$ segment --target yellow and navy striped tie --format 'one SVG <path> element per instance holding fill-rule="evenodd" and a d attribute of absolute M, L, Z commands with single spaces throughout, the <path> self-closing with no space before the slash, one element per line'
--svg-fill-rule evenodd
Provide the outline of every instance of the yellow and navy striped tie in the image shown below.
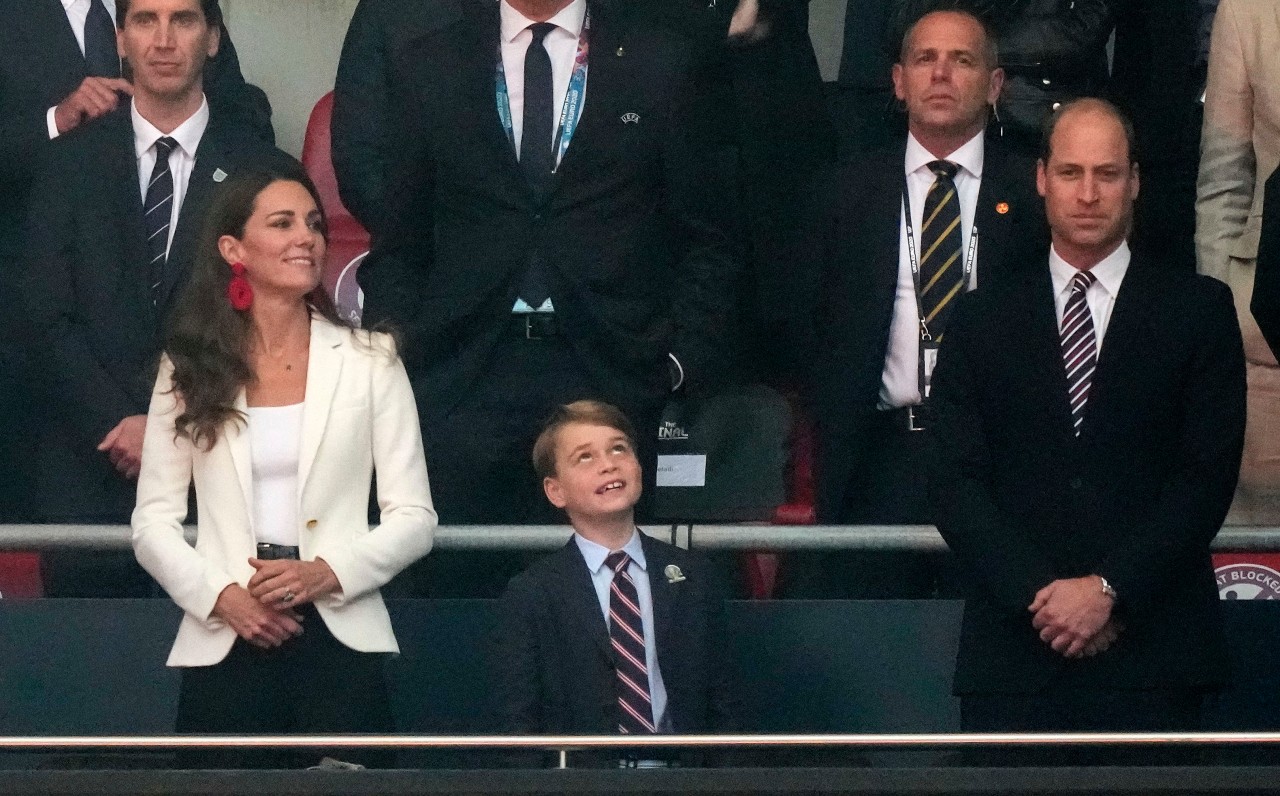
<path fill-rule="evenodd" d="M 964 289 L 964 264 L 962 258 L 963 241 L 959 200 L 954 180 L 959 168 L 957 164 L 944 160 L 934 160 L 927 167 L 937 176 L 925 198 L 921 231 L 921 253 L 919 265 L 921 308 L 930 331 L 935 340 L 941 341 L 948 313 L 956 298 Z"/>

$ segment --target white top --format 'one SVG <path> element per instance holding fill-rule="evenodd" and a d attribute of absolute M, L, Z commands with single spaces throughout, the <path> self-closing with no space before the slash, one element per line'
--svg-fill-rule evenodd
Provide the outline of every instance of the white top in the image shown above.
<path fill-rule="evenodd" d="M 63 7 L 80 50 L 83 56 L 85 49 L 85 29 L 92 0 L 61 0 Z M 49 139 L 54 139 L 60 134 L 57 128 L 55 118 L 56 105 L 47 111 L 46 120 Z M 116 9 L 114 0 L 103 0 L 104 5 L 113 22 L 116 18 Z"/>
<path fill-rule="evenodd" d="M 1122 242 L 1118 248 L 1089 270 L 1098 279 L 1086 293 L 1086 300 L 1093 320 L 1097 351 L 1101 352 L 1103 340 L 1122 282 L 1130 263 L 1131 253 L 1127 242 Z M 1078 270 L 1061 258 L 1055 249 L 1051 247 L 1049 262 L 1053 286 L 1057 322 L 1060 330 L 1067 300 L 1070 294 L 1070 282 Z"/>
<path fill-rule="evenodd" d="M 299 465 L 304 403 L 286 406 L 247 408 L 253 483 L 253 529 L 256 542 L 290 546 L 299 546 Z"/>
<path fill-rule="evenodd" d="M 919 374 L 920 338 L 918 305 L 907 240 L 905 215 L 901 210 L 898 276 L 889 338 L 883 372 L 880 399 L 881 408 L 893 408 L 920 404 Z M 967 257 L 975 219 L 985 153 L 984 133 L 979 133 L 946 158 L 960 167 L 954 180 L 960 205 L 962 236 L 962 256 Z M 913 225 L 918 245 L 922 227 L 925 198 L 936 177 L 926 164 L 939 159 L 925 148 L 909 133 L 904 164 Z M 977 286 L 976 262 L 967 288 L 971 290 Z"/>
<path fill-rule="evenodd" d="M 514 145 L 518 156 L 522 136 L 525 56 L 533 37 L 529 27 L 536 23 L 518 12 L 504 0 L 500 5 L 501 33 L 501 55 L 508 89 Z M 551 61 L 553 90 L 553 112 L 552 139 L 547 146 L 553 145 L 559 114 L 567 92 L 575 60 L 578 40 L 586 14 L 586 0 L 575 0 L 547 21 L 557 26 L 545 36 L 544 45 Z"/>
<path fill-rule="evenodd" d="M 638 530 L 621 549 L 631 558 L 627 569 L 636 587 L 645 639 L 646 667 L 649 672 L 649 686 L 655 726 L 662 732 L 669 732 L 671 728 L 665 714 L 667 695 L 660 670 L 655 635 L 652 594 L 647 571 L 647 563 Z M 599 602 L 603 617 L 607 626 L 609 622 L 609 594 L 614 573 L 605 563 L 605 559 L 612 551 L 575 533 L 574 538 L 587 564 Z"/>
<path fill-rule="evenodd" d="M 199 144 L 208 126 L 210 115 L 207 99 L 203 99 L 198 111 L 167 135 L 177 141 L 178 145 L 170 152 L 169 163 L 174 190 L 166 251 L 167 256 L 176 229 L 181 207 L 194 165 Z M 151 180 L 157 158 L 156 142 L 166 135 L 139 114 L 135 104 L 131 103 L 132 126 L 135 136 L 135 151 L 139 176 L 140 196 L 145 207 L 147 189 Z"/>

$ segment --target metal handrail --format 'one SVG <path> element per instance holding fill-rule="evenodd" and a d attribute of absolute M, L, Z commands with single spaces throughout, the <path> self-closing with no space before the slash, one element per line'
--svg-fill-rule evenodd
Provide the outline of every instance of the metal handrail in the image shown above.
<path fill-rule="evenodd" d="M 132 750 L 190 748 L 346 748 L 353 747 L 411 749 L 521 749 L 551 751 L 579 751 L 595 749 L 775 747 L 944 748 L 972 746 L 1205 745 L 1261 745 L 1280 744 L 1280 732 L 1205 732 L 1201 733 L 977 733 L 760 735 L 738 734 L 714 735 L 580 736 L 460 736 L 339 734 L 329 735 L 199 735 L 18 736 L 0 737 L 0 750 L 75 749 L 128 748 Z"/>
<path fill-rule="evenodd" d="M 665 526 L 647 526 L 643 529 L 652 536 L 670 540 L 683 547 L 710 550 L 890 550 L 932 553 L 945 552 L 947 546 L 932 525 L 799 526 L 767 525 L 713 525 L 681 524 Z M 573 531 L 567 526 L 524 525 L 440 526 L 435 532 L 435 549 L 477 551 L 553 549 L 563 545 Z M 30 524 L 26 525 L 0 525 L 0 550 L 101 549 L 129 549 L 131 529 L 124 525 L 90 525 Z M 1280 552 L 1280 526 L 1224 526 L 1211 545 L 1215 552 Z M 188 541 L 195 542 L 195 527 L 186 527 Z"/>

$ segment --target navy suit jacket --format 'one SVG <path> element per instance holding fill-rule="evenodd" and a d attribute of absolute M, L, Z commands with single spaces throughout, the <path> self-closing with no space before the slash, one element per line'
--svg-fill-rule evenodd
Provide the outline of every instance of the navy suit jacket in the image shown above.
<path fill-rule="evenodd" d="M 1135 256 L 1116 299 L 1092 382 L 1081 436 L 1074 436 L 1047 255 L 1010 280 L 966 295 L 949 322 L 933 381 L 937 463 L 931 486 L 937 526 L 968 574 L 968 590 L 954 687 L 957 693 L 1034 692 L 1067 668 L 1079 683 L 1102 689 L 1211 688 L 1226 680 L 1226 655 L 1209 547 L 1231 504 L 1240 464 L 1245 422 L 1245 373 L 1241 337 L 1229 289 L 1212 278 L 1171 273 Z M 1054 580 L 1092 574 L 1104 576 L 1120 594 L 1115 614 L 1126 627 L 1111 649 L 1093 658 L 1069 662 L 1040 641 L 1027 608 L 1038 590 Z"/>
<path fill-rule="evenodd" d="M 502 599 L 494 656 L 494 692 L 499 732 L 513 734 L 617 734 L 618 718 L 613 657 L 607 628 L 587 565 L 574 539 L 512 580 Z M 726 663 L 721 657 L 726 644 L 722 626 L 723 597 L 706 562 L 697 555 L 641 534 L 653 600 L 654 639 L 667 696 L 667 713 L 674 731 L 679 734 L 726 732 L 733 728 L 733 700 Z M 686 579 L 672 583 L 664 573 L 670 564 L 678 566 Z"/>

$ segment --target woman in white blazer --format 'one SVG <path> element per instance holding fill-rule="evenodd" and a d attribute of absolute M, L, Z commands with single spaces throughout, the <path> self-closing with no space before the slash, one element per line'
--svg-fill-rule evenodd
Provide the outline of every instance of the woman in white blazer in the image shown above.
<path fill-rule="evenodd" d="M 181 733 L 387 733 L 393 729 L 383 665 L 386 654 L 399 651 L 379 588 L 430 549 L 437 516 L 432 506 L 414 396 L 390 335 L 353 330 L 342 322 L 320 283 L 326 243 L 323 213 L 315 189 L 299 167 L 236 175 L 223 184 L 209 211 L 204 243 L 174 317 L 148 416 L 132 531 L 136 558 L 185 612 L 167 664 L 183 670 L 176 730 Z M 294 755 L 227 751 L 180 760 L 199 767 L 278 767 L 317 762 L 324 753 Z M 182 528 L 192 482 L 196 490 L 198 536 L 194 548 L 185 541 Z M 333 749 L 328 755 L 371 764 L 390 762 L 385 754 Z M 371 529 L 367 520 L 371 477 L 376 469 L 380 523 Z"/>

